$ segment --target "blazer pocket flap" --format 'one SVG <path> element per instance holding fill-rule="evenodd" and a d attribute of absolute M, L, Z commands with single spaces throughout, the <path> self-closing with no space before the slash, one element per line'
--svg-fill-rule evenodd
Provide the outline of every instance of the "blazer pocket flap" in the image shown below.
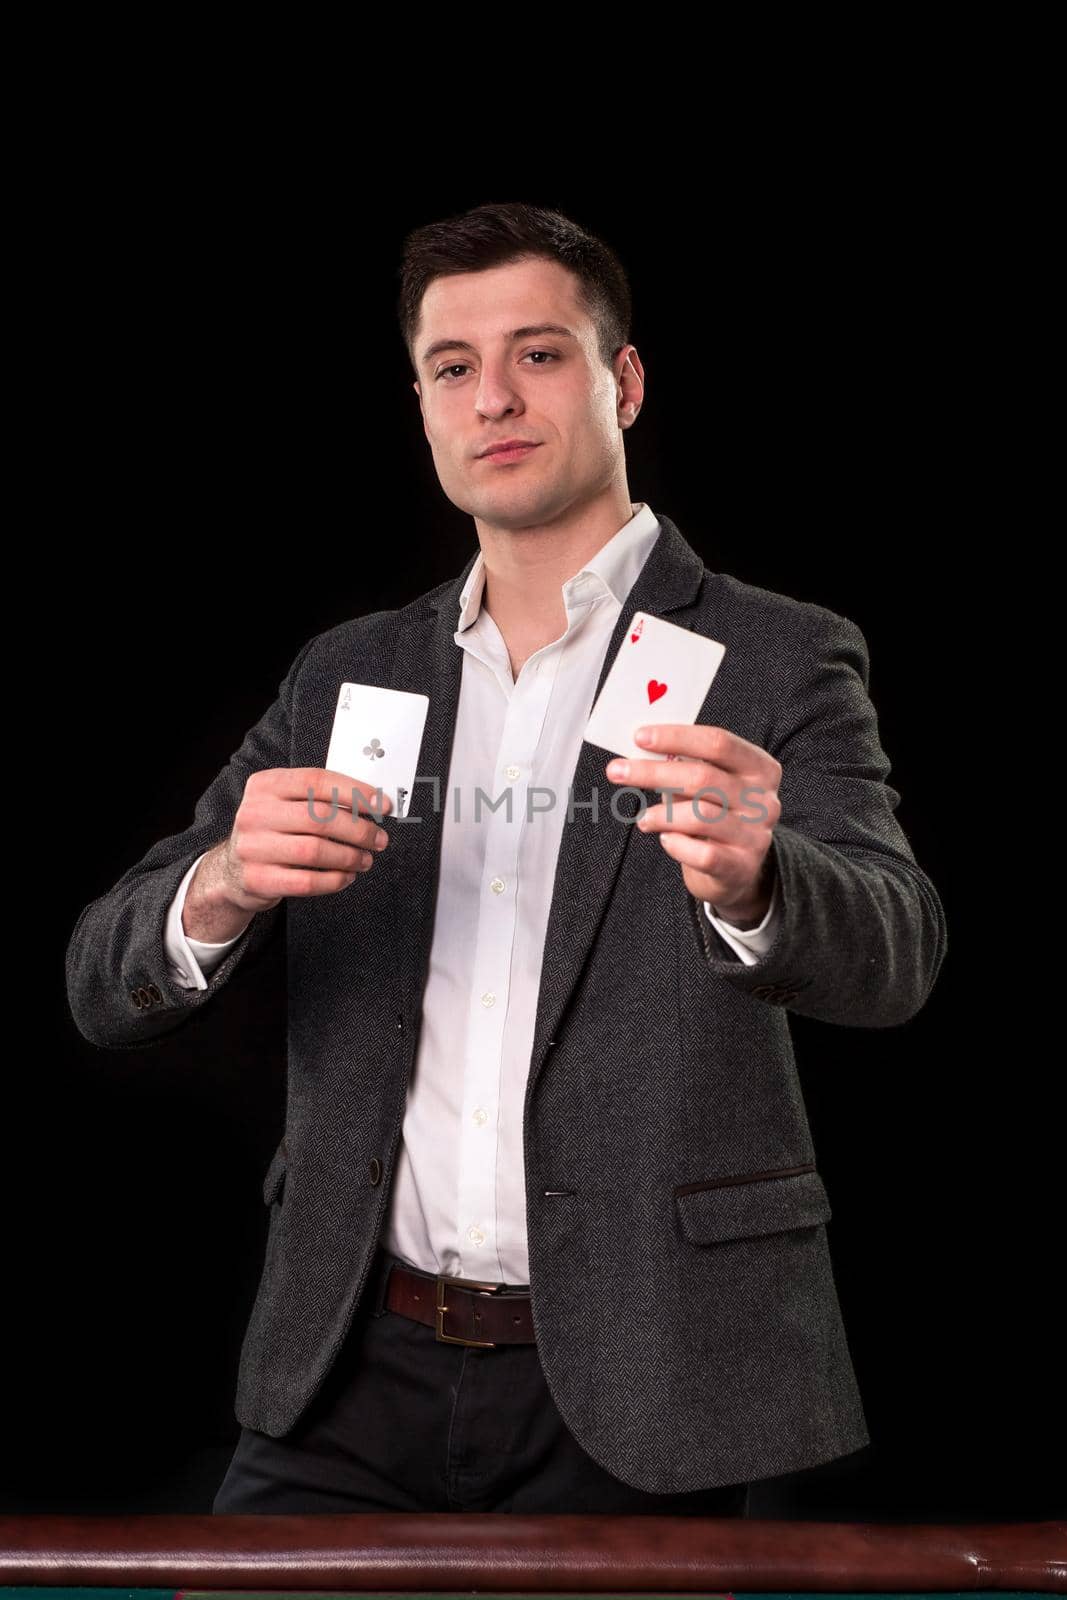
<path fill-rule="evenodd" d="M 287 1151 L 286 1142 L 283 1137 L 268 1167 L 263 1183 L 262 1190 L 264 1204 L 270 1204 L 277 1198 L 284 1180 L 287 1166 Z"/>
<path fill-rule="evenodd" d="M 824 1223 L 832 1213 L 821 1175 L 812 1170 L 784 1176 L 741 1181 L 713 1182 L 705 1187 L 681 1186 L 681 1192 L 675 1189 L 675 1202 L 683 1235 L 690 1242 L 700 1244 L 773 1234 Z"/>

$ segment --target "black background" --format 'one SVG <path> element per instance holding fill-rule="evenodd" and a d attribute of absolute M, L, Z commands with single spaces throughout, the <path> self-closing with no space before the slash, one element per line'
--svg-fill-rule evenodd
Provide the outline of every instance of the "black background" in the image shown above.
<path fill-rule="evenodd" d="M 37 490 L 47 528 L 34 607 L 49 667 L 27 769 L 49 755 L 41 731 L 63 729 L 56 781 L 67 817 L 54 830 L 37 948 L 15 953 L 10 983 L 44 977 L 23 1057 L 7 1070 L 7 1295 L 14 1310 L 0 1510 L 207 1510 L 238 1435 L 231 1408 L 238 1351 L 260 1271 L 266 1220 L 258 1189 L 284 1118 L 284 985 L 281 941 L 192 1025 L 145 1053 L 98 1051 L 76 1033 L 66 1004 L 62 956 L 78 912 L 163 835 L 187 826 L 199 795 L 262 712 L 305 638 L 345 617 L 402 603 L 458 572 L 476 546 L 472 520 L 445 500 L 434 473 L 394 315 L 396 261 L 407 229 L 489 199 L 555 204 L 613 243 L 630 274 L 647 397 L 626 442 L 630 495 L 671 516 L 711 568 L 844 612 L 862 627 L 871 651 L 871 690 L 906 833 L 947 908 L 950 954 L 920 1016 L 897 1030 L 844 1029 L 791 1018 L 807 1105 L 834 1212 L 828 1235 L 873 1445 L 853 1458 L 767 1483 L 753 1505 L 759 1514 L 869 1518 L 1039 1517 L 1063 1508 L 1053 1457 L 1064 1418 L 1046 1301 L 1058 1219 L 1041 1187 L 1053 1158 L 1042 1056 L 1020 1036 L 1029 887 L 1006 868 L 1008 817 L 992 805 L 1007 757 L 990 736 L 1003 659 L 989 635 L 1003 562 L 978 550 L 984 465 L 966 427 L 976 358 L 970 253 L 981 231 L 968 182 L 946 182 L 948 154 L 889 138 L 726 150 L 700 190 L 659 168 L 609 184 L 576 180 L 371 183 L 365 165 L 235 129 L 220 143 L 157 130 L 143 143 L 102 110 L 91 142 L 69 141 L 50 202 L 48 468 Z"/>

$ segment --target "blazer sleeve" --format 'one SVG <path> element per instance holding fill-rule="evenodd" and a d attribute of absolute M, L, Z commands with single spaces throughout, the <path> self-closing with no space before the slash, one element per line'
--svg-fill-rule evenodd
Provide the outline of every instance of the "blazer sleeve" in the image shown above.
<path fill-rule="evenodd" d="M 934 983 L 947 947 L 945 915 L 938 893 L 918 864 L 894 813 L 901 796 L 886 780 L 891 766 L 880 744 L 876 712 L 868 694 L 870 652 L 857 624 L 826 609 L 816 607 L 807 639 L 784 660 L 797 663 L 782 685 L 781 707 L 768 750 L 781 763 L 780 818 L 773 830 L 771 847 L 780 898 L 775 938 L 754 964 L 743 964 L 716 931 L 696 897 L 687 896 L 711 970 L 752 997 L 824 1021 L 859 1027 L 888 1027 L 906 1022 L 921 1009 Z"/>
<path fill-rule="evenodd" d="M 185 830 L 160 840 L 109 889 L 82 910 L 69 941 L 65 960 L 68 1003 L 77 1028 L 89 1042 L 106 1049 L 143 1048 L 184 1024 L 225 985 L 239 963 L 255 955 L 275 930 L 285 902 L 257 914 L 210 976 L 205 990 L 180 985 L 165 949 L 166 914 L 187 871 L 199 856 L 228 837 L 249 776 L 257 771 L 290 765 L 292 704 L 295 684 L 306 655 L 315 641 L 313 637 L 303 646 L 279 687 L 278 695 L 196 803 L 193 820 Z"/>

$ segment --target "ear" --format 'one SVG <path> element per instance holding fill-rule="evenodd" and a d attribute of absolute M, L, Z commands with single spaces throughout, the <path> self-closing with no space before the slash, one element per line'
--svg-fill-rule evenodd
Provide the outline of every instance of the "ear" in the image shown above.
<path fill-rule="evenodd" d="M 633 425 L 641 408 L 644 392 L 644 368 L 638 353 L 633 345 L 628 345 L 617 357 L 618 369 L 616 376 L 618 387 L 618 413 L 620 425 L 627 428 Z"/>

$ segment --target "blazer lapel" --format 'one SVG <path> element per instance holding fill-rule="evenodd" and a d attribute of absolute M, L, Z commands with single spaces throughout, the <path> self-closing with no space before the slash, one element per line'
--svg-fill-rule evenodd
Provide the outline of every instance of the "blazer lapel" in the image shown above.
<path fill-rule="evenodd" d="M 575 805 L 573 821 L 564 821 L 548 922 L 526 1096 L 527 1107 L 535 1081 L 601 921 L 633 831 L 629 820 L 615 821 L 610 802 L 618 787 L 603 776 L 610 755 L 605 749 L 583 740 L 571 781 Z M 692 604 L 698 595 L 704 564 L 668 518 L 658 515 L 662 530 L 624 603 L 607 647 L 587 712 L 591 710 L 636 610 L 662 617 Z M 617 799 L 616 810 L 624 819 L 637 814 L 638 797 L 628 792 Z M 598 792 L 599 821 L 594 822 L 592 810 L 578 804 L 591 799 Z"/>
<path fill-rule="evenodd" d="M 477 557 L 477 550 L 438 602 L 431 602 L 425 610 L 412 606 L 412 616 L 400 627 L 389 684 L 390 688 L 428 695 L 429 703 L 418 765 L 418 776 L 428 781 L 416 782 L 405 819 L 397 825 L 393 843 L 403 842 L 405 882 L 400 949 L 408 971 L 407 993 L 412 996 L 416 1014 L 421 1007 L 430 960 L 439 875 L 446 791 L 456 726 L 464 653 L 454 640 L 460 609 L 460 594 Z"/>
<path fill-rule="evenodd" d="M 439 780 L 417 784 L 402 828 L 406 861 L 403 950 L 409 963 L 410 992 L 421 1000 L 429 962 L 439 873 L 444 810 L 465 652 L 455 643 L 460 594 L 476 559 L 476 551 L 459 577 L 425 611 L 412 616 L 400 629 L 389 686 L 427 695 L 430 702 L 420 755 L 419 772 Z M 575 802 L 574 820 L 564 822 L 550 908 L 527 1089 L 527 1097 L 595 936 L 633 830 L 627 821 L 616 822 L 609 809 L 615 789 L 602 774 L 609 756 L 602 748 L 583 741 L 570 782 Z M 662 529 L 619 614 L 587 710 L 592 707 L 636 609 L 661 617 L 694 605 L 705 565 L 668 517 L 657 515 Z M 615 809 L 625 817 L 637 814 L 637 795 L 621 795 Z M 599 822 L 581 802 L 589 800 L 598 793 Z M 683 617 L 674 619 L 681 625 L 693 625 Z M 556 803 L 567 803 L 566 789 Z"/>

